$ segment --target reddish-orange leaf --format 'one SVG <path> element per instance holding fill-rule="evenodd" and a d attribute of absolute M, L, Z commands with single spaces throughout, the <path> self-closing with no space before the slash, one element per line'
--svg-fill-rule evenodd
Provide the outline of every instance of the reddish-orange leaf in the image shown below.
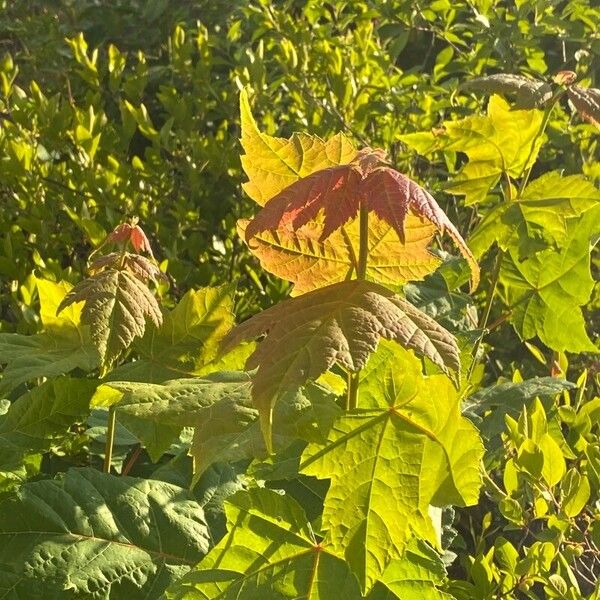
<path fill-rule="evenodd" d="M 107 238 L 107 242 L 117 243 L 130 242 L 136 252 L 147 252 L 151 257 L 153 255 L 149 240 L 142 229 L 137 224 L 137 220 L 134 220 L 133 224 L 127 223 L 123 223 L 119 225 L 111 232 Z"/>
<path fill-rule="evenodd" d="M 388 167 L 378 166 L 383 158 L 383 151 L 366 149 L 359 152 L 352 163 L 321 170 L 290 185 L 270 200 L 248 225 L 245 232 L 246 241 L 250 243 L 253 238 L 266 231 L 274 232 L 289 229 L 297 230 L 322 214 L 324 223 L 318 241 L 323 242 L 334 232 L 356 216 L 362 205 L 394 229 L 403 242 L 405 238 L 405 220 L 409 211 L 428 220 L 442 232 L 447 231 L 469 263 L 472 273 L 472 289 L 477 286 L 479 279 L 478 265 L 462 237 L 431 195 L 416 183 L 400 173 Z"/>
<path fill-rule="evenodd" d="M 110 233 L 107 239 L 108 242 L 119 243 L 124 242 L 129 240 L 130 238 L 132 226 L 128 223 L 121 223 Z"/>
<path fill-rule="evenodd" d="M 327 239 L 332 232 L 338 229 L 357 214 L 359 206 L 359 198 L 357 191 L 363 176 L 355 165 L 343 165 L 324 169 L 297 181 L 286 188 L 270 201 L 266 205 L 250 223 L 246 231 L 247 240 L 266 230 L 284 228 L 289 224 L 295 230 L 316 218 L 320 211 L 324 210 L 324 222 L 319 241 Z"/>
<path fill-rule="evenodd" d="M 144 232 L 140 227 L 136 225 L 131 231 L 130 240 L 132 246 L 138 253 L 142 251 L 147 253 L 153 256 L 151 247 L 148 239 Z"/>

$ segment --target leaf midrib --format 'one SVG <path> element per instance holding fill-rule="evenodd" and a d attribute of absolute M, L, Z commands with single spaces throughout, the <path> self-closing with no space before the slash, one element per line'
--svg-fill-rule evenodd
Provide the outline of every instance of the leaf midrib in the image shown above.
<path fill-rule="evenodd" d="M 139 550 L 151 556 L 155 556 L 165 561 L 170 560 L 193 566 L 199 561 L 194 560 L 190 560 L 162 551 L 147 549 L 132 543 L 127 543 L 89 535 L 81 534 L 69 531 L 63 532 L 54 532 L 33 530 L 23 531 L 4 531 L 0 532 L 0 537 L 8 535 L 15 536 L 21 536 L 34 535 L 43 536 L 47 538 L 52 537 L 70 537 L 75 538 L 75 541 L 92 541 L 100 543 L 113 544 L 119 546 Z"/>

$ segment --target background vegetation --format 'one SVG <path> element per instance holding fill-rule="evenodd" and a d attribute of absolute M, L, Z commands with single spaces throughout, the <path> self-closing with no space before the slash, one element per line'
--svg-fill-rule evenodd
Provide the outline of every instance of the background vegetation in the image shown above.
<path fill-rule="evenodd" d="M 393 166 L 430 190 L 466 240 L 501 195 L 502 184 L 490 188 L 486 202 L 470 202 L 448 186 L 469 158 L 461 149 L 430 152 L 410 133 L 440 131 L 443 123 L 485 113 L 487 100 L 461 86 L 475 78 L 498 73 L 514 73 L 549 82 L 558 71 L 575 71 L 579 85 L 598 89 L 600 9 L 590 0 L 561 2 L 472 0 L 403 1 L 223 0 L 0 0 L 0 332 L 33 335 L 49 328 L 43 321 L 43 280 L 76 283 L 85 276 L 88 257 L 114 227 L 131 216 L 138 216 L 167 280 L 157 287 L 163 306 L 172 309 L 188 290 L 230 283 L 234 292 L 233 310 L 240 321 L 288 296 L 289 284 L 263 271 L 236 233 L 236 220 L 253 215 L 254 205 L 241 188 L 239 93 L 246 86 L 252 93 L 253 113 L 263 131 L 284 138 L 299 130 L 327 138 L 341 131 L 357 145 L 386 148 Z M 487 324 L 496 324 L 479 349 L 486 351 L 474 375 L 466 409 L 486 438 L 485 490 L 477 507 L 444 511 L 446 563 L 450 577 L 441 587 L 458 598 L 597 598 L 600 569 L 600 457 L 598 393 L 600 365 L 592 346 L 568 355 L 566 345 L 523 334 L 509 324 L 510 291 L 492 306 Z M 82 409 L 55 430 L 51 446 L 30 447 L 15 461 L 7 439 L 0 444 L 0 491 L 7 494 L 31 479 L 44 482 L 74 466 L 101 465 L 106 416 Z M 550 114 L 542 147 L 528 180 L 556 170 L 565 176 L 582 174 L 597 187 L 600 176 L 598 129 L 574 113 L 564 97 Z M 419 306 L 431 304 L 446 326 L 467 336 L 486 308 L 497 254 L 481 250 L 482 284 L 470 302 L 458 288 L 467 280 L 457 261 L 444 263 L 445 306 L 429 288 L 408 290 Z M 124 428 L 119 437 L 117 469 L 134 456 L 131 475 L 188 487 L 192 469 L 173 453 L 141 451 L 140 437 Z M 207 511 L 213 543 L 224 534 L 223 499 L 242 485 L 235 462 L 198 484 L 186 501 L 195 502 L 205 493 L 217 498 Z M 565 467 L 558 478 L 522 459 L 527 477 L 517 477 L 505 463 L 523 456 L 525 442 L 536 444 L 553 430 Z M 600 292 L 591 283 L 589 297 L 581 303 L 587 333 L 598 347 Z M 25 379 L 6 394 L 5 410 L 34 387 Z M 63 486 L 102 485 L 79 472 L 65 475 Z M 311 516 L 318 514 L 324 491 L 317 487 L 304 507 Z M 190 541 L 190 566 L 207 551 L 200 542 Z M 592 239 L 599 233 L 590 216 L 583 224 Z M 35 588 L 6 598 L 37 598 Z M 187 530 L 188 540 L 210 537 Z M 545 377 L 524 387 L 517 384 L 533 377 Z M 189 439 L 180 439 L 178 451 L 187 450 Z M 90 401 L 93 386 L 78 395 Z M 507 404 L 514 422 L 503 422 Z M 503 417 L 485 421 L 490 409 Z M 598 258 L 592 256 L 592 274 L 597 274 Z M 1 581 L 0 592 L 13 586 Z"/>

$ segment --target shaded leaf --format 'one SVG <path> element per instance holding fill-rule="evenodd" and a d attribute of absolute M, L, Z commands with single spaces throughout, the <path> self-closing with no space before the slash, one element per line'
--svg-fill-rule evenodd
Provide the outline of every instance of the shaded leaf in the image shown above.
<path fill-rule="evenodd" d="M 224 412 L 223 405 L 232 408 L 227 411 L 227 417 L 233 420 L 227 424 L 232 427 L 256 418 L 255 412 L 250 406 L 250 377 L 244 373 L 224 373 L 202 379 L 179 379 L 170 381 L 163 385 L 146 383 L 124 382 L 111 382 L 100 387 L 92 400 L 92 405 L 105 407 L 116 405 L 119 421 L 133 432 L 144 444 L 153 460 L 158 460 L 176 439 L 185 425 L 191 427 L 202 424 L 206 421 L 213 423 L 218 420 L 216 413 L 219 409 Z M 205 464 L 204 469 L 210 465 L 212 461 Z"/>
<path fill-rule="evenodd" d="M 142 281 L 126 270 L 107 269 L 80 282 L 70 291 L 58 307 L 57 313 L 76 302 L 85 302 L 82 312 L 82 322 L 90 326 L 92 339 L 98 350 L 104 364 L 109 367 L 123 350 L 127 349 L 135 338 L 143 336 L 148 318 L 158 328 L 162 322 L 162 314 L 156 299 Z"/>
<path fill-rule="evenodd" d="M 341 132 L 326 142 L 319 137 L 295 132 L 290 139 L 273 137 L 260 132 L 252 115 L 247 94 L 244 89 L 240 94 L 241 132 L 241 141 L 245 154 L 241 156 L 242 167 L 250 180 L 243 184 L 244 191 L 256 202 L 262 206 L 279 192 L 297 180 L 321 169 L 350 162 L 356 154 L 356 150 L 352 143 Z"/>
<path fill-rule="evenodd" d="M 0 421 L 0 440 L 8 440 L 22 450 L 31 451 L 47 450 L 54 440 L 68 436 L 68 428 L 75 423 L 84 421 L 88 414 L 90 401 L 98 384 L 95 380 L 61 377 L 47 381 L 27 392 L 11 404 L 7 412 Z"/>
<path fill-rule="evenodd" d="M 565 380 L 552 377 L 537 377 L 521 382 L 503 382 L 478 391 L 467 399 L 463 407 L 464 412 L 476 423 L 482 436 L 488 440 L 498 437 L 505 429 L 505 416 L 509 415 L 517 420 L 523 408 L 536 398 L 540 398 L 546 410 L 550 408 L 556 396 L 566 390 L 574 389 L 575 385 Z"/>
<path fill-rule="evenodd" d="M 370 354 L 375 351 L 381 338 L 393 340 L 426 356 L 448 374 L 460 372 L 459 352 L 454 337 L 432 319 L 387 289 L 370 282 L 355 280 L 332 285 L 296 298 L 289 299 L 260 313 L 237 327 L 224 339 L 223 349 L 227 350 L 245 340 L 254 339 L 266 333 L 266 337 L 251 356 L 246 367 L 250 369 L 259 368 L 253 378 L 253 399 L 260 412 L 266 439 L 270 439 L 272 405 L 282 394 L 298 388 L 307 380 L 314 380 L 337 363 L 349 371 L 358 371 L 365 365 Z"/>
<path fill-rule="evenodd" d="M 482 92 L 489 95 L 496 94 L 515 96 L 516 100 L 515 109 L 522 109 L 543 108 L 547 102 L 551 99 L 553 94 L 551 85 L 543 81 L 530 79 L 524 76 L 504 73 L 499 73 L 488 76 L 476 78 L 461 84 L 461 88 L 465 90 Z"/>
<path fill-rule="evenodd" d="M 592 124 L 600 130 L 600 89 L 592 88 L 585 88 L 575 85 L 571 85 L 567 90 L 568 97 L 570 102 L 581 117 Z"/>
<path fill-rule="evenodd" d="M 421 282 L 410 283 L 404 286 L 404 292 L 408 301 L 451 331 L 468 331 L 477 325 L 477 316 L 473 302 L 469 296 L 458 291 L 450 291 L 448 284 L 442 275 L 438 272 L 431 275 Z"/>
<path fill-rule="evenodd" d="M 114 382 L 100 387 L 93 400 L 95 406 L 116 406 L 118 418 L 147 444 L 154 445 L 154 437 L 148 438 L 144 431 L 134 425 L 137 419 L 154 424 L 152 429 L 145 430 L 158 432 L 165 441 L 152 454 L 156 460 L 177 436 L 184 426 L 193 426 L 195 430 L 191 452 L 195 459 L 195 474 L 196 478 L 215 462 L 266 456 L 266 450 L 258 421 L 258 414 L 251 402 L 251 377 L 245 373 L 216 373 L 201 379 L 180 379 L 167 382 L 162 385 L 127 382 Z M 312 441 L 325 439 L 331 425 L 340 411 L 332 394 L 316 384 L 310 384 L 302 391 L 283 395 L 274 412 L 274 446 L 279 451 L 298 438 Z"/>
<path fill-rule="evenodd" d="M 85 598 L 120 600 L 134 597 L 159 598 L 169 584 L 181 576 L 209 550 L 210 540 L 202 509 L 186 490 L 162 482 L 107 475 L 90 468 L 70 469 L 62 479 L 25 483 L 16 494 L 0 499 L 0 594 L 13 598 L 37 597 L 46 599 Z"/>
<path fill-rule="evenodd" d="M 321 527 L 327 532 L 325 539 L 337 553 L 343 554 L 365 590 L 369 590 L 391 561 L 401 557 L 412 534 L 436 544 L 437 536 L 428 512 L 429 505 L 469 505 L 477 503 L 480 485 L 479 463 L 483 454 L 483 447 L 474 426 L 460 415 L 458 395 L 448 379 L 440 375 L 422 377 L 419 361 L 408 352 L 392 344 L 384 342 L 361 375 L 360 408 L 345 414 L 336 421 L 326 444 L 309 444 L 302 457 L 301 473 L 332 480 L 325 501 Z"/>
<path fill-rule="evenodd" d="M 347 600 L 360 600 L 361 596 L 356 580 L 343 560 L 337 557 L 326 544 L 317 542 L 301 508 L 291 497 L 266 489 L 255 488 L 246 492 L 239 492 L 225 502 L 228 534 L 197 567 L 168 589 L 167 598 L 184 600 L 188 598 L 230 600 L 289 600 L 303 598 L 310 600 L 328 600 L 332 598 L 343 598 Z"/>
<path fill-rule="evenodd" d="M 279 454 L 298 440 L 313 441 L 321 441 L 325 439 L 335 419 L 341 411 L 333 396 L 319 385 L 308 383 L 300 392 L 284 394 L 273 409 L 272 446 Z M 226 411 L 222 411 L 195 428 L 191 451 L 195 459 L 196 470 L 200 473 L 212 462 L 219 460 L 235 461 L 244 458 L 262 458 L 266 456 L 267 450 L 257 414 L 253 411 L 253 419 L 241 420 L 227 413 L 233 412 L 231 405 L 225 405 Z"/>

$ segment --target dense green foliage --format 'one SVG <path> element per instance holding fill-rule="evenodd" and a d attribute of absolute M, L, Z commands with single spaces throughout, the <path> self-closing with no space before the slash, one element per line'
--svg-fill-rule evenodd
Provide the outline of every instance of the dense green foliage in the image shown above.
<path fill-rule="evenodd" d="M 0 597 L 14 600 L 45 598 L 274 598 L 402 600 L 600 599 L 600 404 L 598 259 L 593 249 L 600 235 L 599 162 L 600 94 L 595 65 L 600 54 L 600 12 L 591 2 L 343 1 L 0 0 L 0 428 Z"/>

